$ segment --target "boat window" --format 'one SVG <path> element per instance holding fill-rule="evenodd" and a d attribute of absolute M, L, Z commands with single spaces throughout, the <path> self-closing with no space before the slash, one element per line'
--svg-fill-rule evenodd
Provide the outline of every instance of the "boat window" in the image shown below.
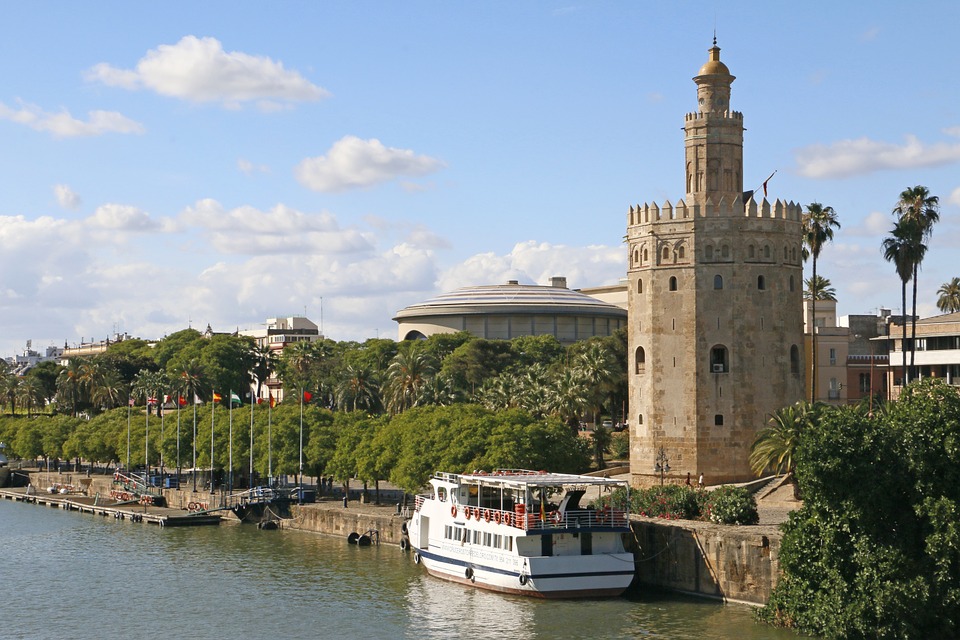
<path fill-rule="evenodd" d="M 491 535 L 492 534 L 488 532 L 484 532 L 483 545 L 486 546 L 492 546 Z"/>
<path fill-rule="evenodd" d="M 480 544 L 480 531 L 478 530 L 473 530 L 472 535 L 473 536 L 472 543 L 478 545 Z"/>
<path fill-rule="evenodd" d="M 446 501 L 447 495 L 447 489 L 444 487 L 437 487 L 437 496 L 438 500 L 442 502 Z"/>

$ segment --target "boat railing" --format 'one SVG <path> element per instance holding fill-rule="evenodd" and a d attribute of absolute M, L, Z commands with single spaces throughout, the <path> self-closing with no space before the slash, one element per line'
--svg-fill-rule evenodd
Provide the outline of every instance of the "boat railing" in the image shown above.
<path fill-rule="evenodd" d="M 608 508 L 526 513 L 522 505 L 517 505 L 514 510 L 505 510 L 467 506 L 463 508 L 462 514 L 467 520 L 474 519 L 501 524 L 529 531 L 561 529 L 592 528 L 625 528 L 629 526 L 629 519 L 627 511 Z M 423 502 L 418 497 L 417 508 L 419 509 Z"/>

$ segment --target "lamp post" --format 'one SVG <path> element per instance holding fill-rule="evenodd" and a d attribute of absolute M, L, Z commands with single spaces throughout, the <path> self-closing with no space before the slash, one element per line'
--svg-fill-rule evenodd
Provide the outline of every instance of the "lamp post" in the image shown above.
<path fill-rule="evenodd" d="M 670 471 L 669 461 L 662 446 L 658 448 L 658 450 L 655 459 L 654 471 L 660 474 L 660 486 L 663 486 L 665 473 Z"/>

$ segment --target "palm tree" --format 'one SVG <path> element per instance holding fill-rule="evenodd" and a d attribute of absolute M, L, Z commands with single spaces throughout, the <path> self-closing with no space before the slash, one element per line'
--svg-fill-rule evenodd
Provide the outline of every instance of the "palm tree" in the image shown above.
<path fill-rule="evenodd" d="M 913 268 L 917 254 L 926 250 L 922 242 L 922 230 L 918 223 L 909 219 L 902 219 L 895 224 L 890 236 L 884 239 L 882 244 L 884 259 L 893 263 L 902 284 L 901 291 L 903 319 L 902 328 L 903 386 L 909 381 L 909 374 L 906 357 L 907 350 L 906 333 L 906 291 L 907 283 L 913 276 Z"/>
<path fill-rule="evenodd" d="M 960 278 L 954 277 L 948 283 L 944 283 L 937 292 L 939 296 L 937 303 L 937 308 L 945 313 L 954 313 L 960 311 Z"/>
<path fill-rule="evenodd" d="M 256 397 L 260 399 L 263 384 L 267 381 L 272 373 L 276 370 L 278 363 L 278 358 L 275 352 L 267 345 L 256 345 L 250 350 L 254 363 L 250 373 L 256 382 Z"/>
<path fill-rule="evenodd" d="M 552 413 L 558 416 L 569 426 L 576 431 L 579 427 L 580 418 L 590 406 L 590 398 L 586 391 L 585 381 L 577 370 L 570 368 L 564 368 L 554 380 L 550 396 L 550 409 Z"/>
<path fill-rule="evenodd" d="M 26 407 L 27 411 L 27 416 L 30 417 L 32 409 L 36 406 L 42 406 L 45 400 L 45 396 L 42 384 L 39 380 L 31 376 L 26 376 L 17 389 L 17 399 L 19 404 Z"/>
<path fill-rule="evenodd" d="M 429 376 L 433 374 L 436 368 L 433 358 L 425 352 L 420 343 L 414 343 L 410 348 L 399 351 L 388 366 L 386 374 L 387 378 L 384 390 L 384 400 L 387 410 L 392 414 L 398 414 L 421 403 L 421 394 Z"/>
<path fill-rule="evenodd" d="M 928 189 L 920 184 L 902 191 L 893 212 L 901 221 L 905 219 L 914 221 L 920 228 L 922 241 L 928 240 L 932 234 L 933 225 L 939 221 L 939 197 L 931 196 Z M 915 252 L 913 266 L 913 278 L 911 332 L 911 361 L 910 366 L 912 371 L 915 363 L 916 337 L 918 272 L 924 257 L 926 247 L 921 244 L 922 249 Z"/>
<path fill-rule="evenodd" d="M 616 376 L 616 363 L 611 352 L 601 342 L 593 341 L 576 357 L 575 365 L 586 385 L 588 396 L 591 401 L 594 421 L 596 425 L 603 409 L 603 405 L 609 394 L 611 384 Z"/>
<path fill-rule="evenodd" d="M 82 376 L 85 360 L 81 358 L 71 358 L 66 365 L 60 372 L 57 377 L 57 396 L 58 402 L 71 407 L 71 416 L 76 417 L 79 409 L 79 405 L 82 400 L 83 394 L 83 380 Z"/>
<path fill-rule="evenodd" d="M 0 391 L 4 400 L 9 402 L 11 415 L 15 414 L 16 403 L 20 397 L 20 388 L 24 379 L 11 372 L 9 373 L 0 373 Z"/>
<path fill-rule="evenodd" d="M 812 281 L 817 283 L 817 261 L 824 246 L 827 242 L 833 239 L 834 227 L 840 229 L 840 224 L 833 208 L 829 206 L 824 207 L 821 203 L 814 202 L 808 205 L 802 219 L 803 231 L 803 258 L 812 257 Z M 815 401 L 816 397 L 817 340 L 816 321 L 816 297 L 811 299 L 811 327 L 812 347 L 811 370 L 811 402 Z"/>
<path fill-rule="evenodd" d="M 196 491 L 197 421 L 196 409 L 200 391 L 206 387 L 207 383 L 201 362 L 197 357 L 189 360 L 178 376 L 174 386 L 179 394 L 186 396 L 192 407 L 193 418 L 192 443 L 192 474 L 194 491 Z"/>
<path fill-rule="evenodd" d="M 831 280 L 817 275 L 816 280 L 809 278 L 804 281 L 805 287 L 804 296 L 808 299 L 822 301 L 837 301 L 836 292 L 832 285 Z"/>
<path fill-rule="evenodd" d="M 749 461 L 751 468 L 759 478 L 767 469 L 772 469 L 776 475 L 785 474 L 793 474 L 795 467 L 795 455 L 802 430 L 814 425 L 822 407 L 820 403 L 811 404 L 803 401 L 779 409 L 768 421 L 769 425 L 758 432 L 751 446 Z M 797 489 L 795 477 L 791 477 L 795 493 Z"/>
<path fill-rule="evenodd" d="M 344 371 L 344 377 L 337 386 L 335 392 L 337 405 L 341 410 L 351 409 L 355 412 L 359 407 L 371 411 L 375 410 L 378 398 L 378 385 L 372 372 L 367 368 L 360 366 L 348 365 Z"/>

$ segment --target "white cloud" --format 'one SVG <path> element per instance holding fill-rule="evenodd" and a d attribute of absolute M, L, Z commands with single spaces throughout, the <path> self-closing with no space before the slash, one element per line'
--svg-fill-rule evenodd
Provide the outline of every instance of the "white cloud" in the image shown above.
<path fill-rule="evenodd" d="M 152 220 L 147 213 L 133 206 L 114 204 L 106 204 L 97 208 L 93 215 L 85 221 L 91 228 L 115 231 L 143 232 L 153 230 L 158 227 L 158 223 Z"/>
<path fill-rule="evenodd" d="M 199 38 L 191 35 L 184 37 L 174 45 L 161 45 L 147 53 L 137 64 L 135 70 L 119 69 L 107 63 L 97 64 L 85 73 L 88 80 L 131 90 L 145 88 L 162 95 L 194 102 L 220 102 L 229 108 L 251 101 L 261 101 L 266 110 L 277 109 L 277 101 L 283 103 L 319 100 L 330 96 L 326 90 L 308 81 L 298 72 L 285 69 L 283 64 L 266 57 L 237 52 L 225 52 L 217 39 L 211 37 Z"/>
<path fill-rule="evenodd" d="M 953 190 L 947 200 L 951 204 L 955 205 L 960 206 L 960 187 Z"/>
<path fill-rule="evenodd" d="M 442 161 L 423 155 L 416 155 L 412 150 L 386 147 L 377 139 L 363 140 L 354 136 L 345 136 L 331 147 L 325 156 L 304 159 L 295 169 L 295 175 L 299 182 L 309 189 L 322 192 L 338 192 L 375 185 L 403 176 L 422 176 L 442 169 L 446 165 Z"/>
<path fill-rule="evenodd" d="M 269 174 L 271 169 L 267 165 L 261 164 L 255 164 L 252 162 L 243 158 L 238 158 L 237 163 L 237 167 L 240 172 L 248 176 L 258 173 Z"/>
<path fill-rule="evenodd" d="M 510 253 L 502 256 L 492 253 L 477 254 L 444 272 L 438 283 L 441 291 L 447 291 L 464 286 L 498 284 L 514 279 L 524 283 L 547 284 L 552 276 L 565 276 L 571 289 L 614 284 L 626 276 L 626 250 L 621 246 L 603 246 L 573 247 L 533 241 L 526 241 L 515 245 Z"/>
<path fill-rule="evenodd" d="M 370 250 L 374 243 L 369 234 L 354 228 L 341 228 L 333 215 L 327 212 L 308 214 L 279 203 L 267 212 L 246 205 L 228 211 L 216 200 L 204 199 L 185 209 L 180 215 L 180 222 L 197 228 L 206 235 L 214 249 L 225 254 L 242 254 L 257 255 L 275 253 L 293 254 L 326 253 L 356 253 Z"/>
<path fill-rule="evenodd" d="M 954 137 L 960 137 L 960 126 L 953 126 L 942 129 L 942 132 L 946 135 Z"/>
<path fill-rule="evenodd" d="M 68 185 L 62 184 L 54 185 L 54 193 L 58 203 L 62 208 L 67 209 L 74 210 L 78 209 L 81 203 L 81 200 L 78 194 L 73 191 Z"/>
<path fill-rule="evenodd" d="M 795 156 L 800 174 L 811 178 L 840 178 L 866 174 L 887 169 L 902 169 L 950 164 L 960 161 L 960 144 L 937 143 L 925 145 L 914 136 L 908 135 L 902 145 L 861 138 L 854 140 L 842 140 L 828 145 L 816 144 L 796 150 Z"/>
<path fill-rule="evenodd" d="M 118 112 L 97 110 L 88 112 L 88 120 L 84 121 L 74 118 L 65 108 L 57 113 L 49 113 L 34 105 L 19 103 L 19 109 L 12 108 L 0 102 L 0 118 L 27 126 L 37 131 L 47 132 L 58 138 L 96 136 L 107 133 L 142 134 L 145 130 L 143 125 L 124 116 Z"/>

